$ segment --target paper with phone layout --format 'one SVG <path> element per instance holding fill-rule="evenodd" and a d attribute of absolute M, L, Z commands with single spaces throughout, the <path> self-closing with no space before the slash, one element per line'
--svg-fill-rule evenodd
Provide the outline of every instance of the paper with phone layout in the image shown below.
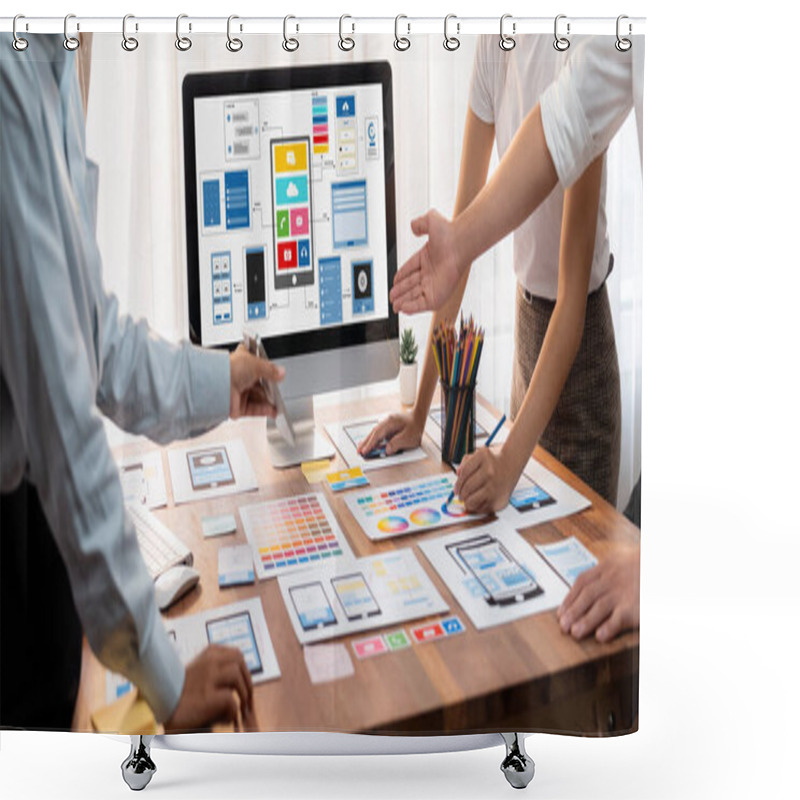
<path fill-rule="evenodd" d="M 173 619 L 164 619 L 168 635 L 172 639 L 182 663 L 186 665 L 210 644 L 218 644 L 237 648 L 241 650 L 254 683 L 261 683 L 281 676 L 280 670 L 270 637 L 260 598 L 256 597 L 220 607 L 209 609 L 199 613 Z"/>
<path fill-rule="evenodd" d="M 356 560 L 348 564 L 327 563 L 323 566 L 280 577 L 278 581 L 282 596 L 294 630 L 301 645 L 392 625 L 443 613 L 448 610 L 448 606 L 436 589 L 411 549 L 401 549 Z"/>
<path fill-rule="evenodd" d="M 125 504 L 138 503 L 151 510 L 162 507 L 167 505 L 167 491 L 161 451 L 155 450 L 136 456 L 124 456 L 117 461 L 123 492 L 123 496 Z"/>
<path fill-rule="evenodd" d="M 257 576 L 262 580 L 332 561 L 349 561 L 354 558 L 346 537 L 339 526 L 325 496 L 320 493 L 309 493 L 240 507 L 239 512 L 247 540 L 251 548 Z"/>
<path fill-rule="evenodd" d="M 218 549 L 218 583 L 220 588 L 240 585 L 251 584 L 255 582 L 255 574 L 253 564 L 252 552 L 248 544 L 238 544 L 240 545 L 223 546 Z"/>
<path fill-rule="evenodd" d="M 537 461 L 530 458 L 511 496 L 509 504 L 498 513 L 498 517 L 507 522 L 518 531 L 534 525 L 575 514 L 591 506 L 591 502 Z"/>
<path fill-rule="evenodd" d="M 365 471 L 421 460 L 428 456 L 420 446 L 415 448 L 390 455 L 385 454 L 385 443 L 373 450 L 369 457 L 362 457 L 358 452 L 358 446 L 383 418 L 378 415 L 349 420 L 327 423 L 325 427 L 327 434 L 349 467 L 360 467 Z"/>
<path fill-rule="evenodd" d="M 560 605 L 567 593 L 567 586 L 542 558 L 521 536 L 501 520 L 489 524 L 419 543 L 419 547 L 465 611 L 476 628 L 481 630 L 556 608 Z"/>
<path fill-rule="evenodd" d="M 578 540 L 573 536 L 566 539 L 546 545 L 537 545 L 537 550 L 570 587 L 574 586 L 575 581 L 581 573 L 597 565 L 597 558 Z"/>
<path fill-rule="evenodd" d="M 479 402 L 475 402 L 475 442 L 476 448 L 483 446 L 501 418 L 495 418 L 493 414 Z M 434 401 L 425 422 L 425 432 L 438 449 L 441 450 L 442 428 L 442 413 L 441 406 L 438 401 Z M 511 425 L 505 424 L 497 433 L 492 443 L 493 445 L 500 444 L 506 441 Z"/>
<path fill-rule="evenodd" d="M 373 488 L 352 494 L 345 498 L 345 503 L 366 535 L 373 541 L 416 533 L 426 533 L 432 530 L 480 518 L 466 513 L 462 502 L 457 497 L 447 502 L 457 478 L 451 472 L 430 476 L 411 482 Z"/>
<path fill-rule="evenodd" d="M 242 439 L 235 439 L 217 444 L 201 445 L 197 444 L 167 451 L 172 483 L 174 501 L 176 505 L 254 490 L 259 485 L 244 443 Z"/>

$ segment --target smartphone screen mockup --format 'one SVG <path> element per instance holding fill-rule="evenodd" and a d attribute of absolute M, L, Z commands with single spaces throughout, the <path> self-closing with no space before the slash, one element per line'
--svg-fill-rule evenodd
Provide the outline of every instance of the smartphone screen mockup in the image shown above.
<path fill-rule="evenodd" d="M 317 582 L 291 587 L 289 591 L 297 616 L 303 630 L 308 631 L 337 624 L 337 620 L 321 583 Z"/>

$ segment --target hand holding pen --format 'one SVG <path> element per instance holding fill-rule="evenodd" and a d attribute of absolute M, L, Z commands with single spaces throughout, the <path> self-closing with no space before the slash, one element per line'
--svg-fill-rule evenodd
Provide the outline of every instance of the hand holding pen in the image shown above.
<path fill-rule="evenodd" d="M 467 455 L 457 469 L 457 480 L 447 501 L 448 505 L 456 494 L 462 501 L 469 513 L 489 513 L 498 510 L 506 505 L 513 489 L 514 480 L 506 495 L 504 485 L 509 481 L 500 463 L 500 457 L 491 451 L 490 446 L 507 419 L 504 414 L 486 441 L 485 446 L 474 453 Z"/>

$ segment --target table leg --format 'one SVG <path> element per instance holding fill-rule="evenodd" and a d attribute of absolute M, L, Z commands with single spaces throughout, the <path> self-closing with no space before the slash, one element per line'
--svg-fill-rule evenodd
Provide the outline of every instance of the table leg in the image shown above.
<path fill-rule="evenodd" d="M 127 785 L 134 791 L 139 791 L 145 788 L 149 783 L 156 771 L 156 767 L 150 756 L 150 746 L 153 736 L 149 735 L 130 735 L 131 747 L 129 755 L 121 765 L 122 775 Z"/>
<path fill-rule="evenodd" d="M 525 750 L 523 734 L 513 733 L 502 733 L 506 748 L 506 756 L 501 765 L 501 769 L 510 785 L 515 788 L 522 789 L 526 787 L 534 777 L 535 767 L 533 760 L 528 756 Z"/>

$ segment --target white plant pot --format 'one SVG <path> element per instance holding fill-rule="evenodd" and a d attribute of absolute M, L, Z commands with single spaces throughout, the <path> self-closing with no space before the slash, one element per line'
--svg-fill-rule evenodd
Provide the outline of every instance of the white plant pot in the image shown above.
<path fill-rule="evenodd" d="M 399 375 L 400 392 L 401 404 L 408 406 L 413 405 L 415 401 L 417 384 L 417 362 L 410 364 L 401 363 Z"/>

